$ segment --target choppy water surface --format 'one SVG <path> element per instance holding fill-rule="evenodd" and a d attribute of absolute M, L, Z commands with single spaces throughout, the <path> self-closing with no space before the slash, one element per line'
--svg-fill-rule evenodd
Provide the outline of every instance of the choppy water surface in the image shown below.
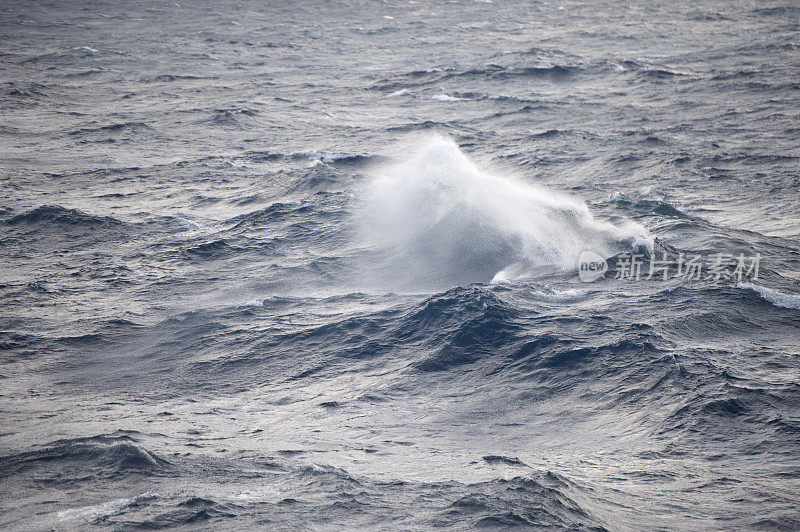
<path fill-rule="evenodd" d="M 578 529 L 798 529 L 800 497 L 800 129 L 800 10 L 794 2 L 509 3 L 496 2 L 238 2 L 66 2 L 4 3 L 0 15 L 0 144 L 2 151 L 0 210 L 0 526 L 11 529 L 156 528 L 172 526 L 306 528 L 548 527 Z M 617 279 L 628 252 L 760 257 L 758 277 Z M 587 249 L 612 260 L 606 278 L 583 284 L 577 273 L 578 256 Z"/>

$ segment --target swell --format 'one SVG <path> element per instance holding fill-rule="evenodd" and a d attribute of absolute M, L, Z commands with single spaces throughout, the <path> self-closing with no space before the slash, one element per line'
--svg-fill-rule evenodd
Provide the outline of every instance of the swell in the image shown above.
<path fill-rule="evenodd" d="M 0 457 L 0 478 L 6 478 L 18 475 L 43 475 L 53 484 L 68 483 L 88 477 L 96 479 L 132 475 L 153 475 L 164 471 L 169 467 L 169 463 L 139 445 L 135 437 L 135 432 L 118 431 L 117 433 L 81 438 L 59 440 L 46 445 L 43 449 Z"/>
<path fill-rule="evenodd" d="M 131 133 L 144 132 L 152 130 L 150 126 L 142 122 L 121 122 L 90 128 L 86 128 L 70 131 L 68 134 L 72 136 L 83 136 L 101 134 Z"/>
<path fill-rule="evenodd" d="M 738 283 L 736 288 L 751 290 L 757 294 L 764 300 L 777 307 L 789 309 L 800 310 L 800 294 L 790 294 L 762 286 L 750 283 Z"/>
<path fill-rule="evenodd" d="M 124 223 L 110 216 L 99 216 L 86 213 L 77 209 L 72 209 L 53 204 L 45 204 L 12 216 L 2 221 L 3 225 L 12 226 L 27 225 L 31 226 L 40 225 L 60 226 L 93 227 L 99 226 L 110 227 L 120 226 Z"/>
<path fill-rule="evenodd" d="M 463 483 L 451 481 L 427 482 L 391 480 L 378 481 L 331 466 L 299 463 L 286 457 L 259 456 L 230 461 L 195 457 L 181 460 L 182 475 L 199 486 L 190 490 L 151 490 L 132 497 L 84 505 L 88 500 L 80 496 L 66 508 L 40 518 L 55 528 L 93 525 L 114 528 L 140 528 L 262 526 L 266 523 L 280 527 L 296 524 L 304 526 L 364 529 L 380 525 L 390 518 L 397 527 L 414 529 L 438 527 L 445 523 L 451 526 L 470 528 L 531 528 L 604 530 L 605 520 L 586 501 L 590 489 L 562 474 L 521 466 L 516 475 L 482 482 Z M 239 489 L 221 484 L 213 488 L 200 481 L 203 475 L 219 475 L 226 470 L 228 479 L 235 479 Z M 498 470 L 508 467 L 508 463 L 489 455 L 482 466 Z M 238 472 L 243 465 L 247 472 Z"/>
<path fill-rule="evenodd" d="M 564 81 L 583 71 L 582 67 L 571 65 L 511 66 L 504 66 L 491 64 L 483 67 L 462 70 L 450 69 L 433 69 L 425 71 L 417 70 L 399 74 L 391 78 L 384 79 L 371 85 L 370 89 L 383 92 L 393 92 L 403 89 L 408 89 L 428 87 L 447 81 L 475 81 L 479 80 L 506 81 L 517 79 L 533 79 L 553 81 Z"/>
<path fill-rule="evenodd" d="M 4 227 L 8 235 L 22 235 L 44 237 L 58 237 L 59 235 L 78 236 L 83 240 L 92 239 L 99 243 L 106 241 L 114 241 L 126 235 L 142 234 L 146 232 L 175 233 L 194 230 L 199 227 L 193 222 L 180 217 L 165 215 L 154 215 L 144 212 L 137 213 L 138 218 L 134 221 L 124 221 L 109 215 L 99 215 L 55 204 L 45 204 L 19 212 L 6 210 L 0 214 L 6 216 L 0 219 L 0 227 Z"/>

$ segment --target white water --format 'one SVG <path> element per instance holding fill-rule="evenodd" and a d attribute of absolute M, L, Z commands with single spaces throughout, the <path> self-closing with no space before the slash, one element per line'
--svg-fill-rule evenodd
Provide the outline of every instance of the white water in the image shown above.
<path fill-rule="evenodd" d="M 800 310 L 800 296 L 784 293 L 771 289 L 749 283 L 740 282 L 736 286 L 741 289 L 748 289 L 757 293 L 761 298 L 778 307 Z"/>
<path fill-rule="evenodd" d="M 396 164 L 378 169 L 363 192 L 361 223 L 362 235 L 369 244 L 385 251 L 390 261 L 383 271 L 388 277 L 406 284 L 429 281 L 453 285 L 502 279 L 512 281 L 544 269 L 567 270 L 576 267 L 580 252 L 589 249 L 608 257 L 635 244 L 652 245 L 652 239 L 643 227 L 633 222 L 618 226 L 596 219 L 582 200 L 548 190 L 513 177 L 484 171 L 471 162 L 452 140 L 437 135 L 424 141 L 412 155 Z"/>

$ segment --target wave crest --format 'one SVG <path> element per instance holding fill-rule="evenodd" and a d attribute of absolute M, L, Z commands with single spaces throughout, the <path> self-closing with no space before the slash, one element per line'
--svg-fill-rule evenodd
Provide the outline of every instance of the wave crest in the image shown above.
<path fill-rule="evenodd" d="M 380 168 L 365 189 L 361 222 L 362 233 L 369 244 L 385 252 L 388 260 L 383 273 L 402 285 L 420 287 L 443 287 L 490 281 L 502 270 L 505 278 L 513 280 L 541 270 L 566 270 L 576 267 L 579 254 L 588 248 L 608 257 L 637 243 L 652 247 L 652 240 L 644 228 L 632 221 L 619 226 L 595 218 L 585 203 L 579 199 L 545 190 L 535 185 L 509 177 L 484 172 L 469 160 L 452 140 L 438 136 L 427 140 L 416 154 L 396 165 Z"/>

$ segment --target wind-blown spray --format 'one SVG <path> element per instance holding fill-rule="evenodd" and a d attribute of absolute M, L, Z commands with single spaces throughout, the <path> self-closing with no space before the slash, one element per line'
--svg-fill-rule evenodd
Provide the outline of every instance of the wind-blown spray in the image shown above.
<path fill-rule="evenodd" d="M 496 279 L 512 280 L 545 270 L 565 270 L 576 267 L 581 251 L 590 249 L 605 256 L 610 256 L 635 244 L 652 245 L 652 240 L 642 226 L 631 221 L 619 226 L 596 219 L 583 201 L 510 177 L 482 171 L 469 160 L 452 140 L 436 135 L 427 140 L 414 155 L 393 165 L 377 169 L 363 191 L 360 221 L 361 234 L 369 245 L 383 252 L 385 259 L 380 276 L 406 287 L 449 286 Z"/>

